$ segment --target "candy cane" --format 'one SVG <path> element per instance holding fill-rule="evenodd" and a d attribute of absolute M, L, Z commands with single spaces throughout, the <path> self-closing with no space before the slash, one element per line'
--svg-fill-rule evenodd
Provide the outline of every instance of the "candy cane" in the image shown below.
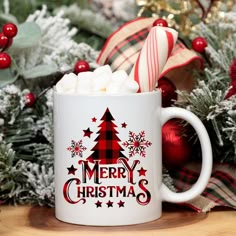
<path fill-rule="evenodd" d="M 178 33 L 174 30 L 170 28 L 164 27 L 156 26 L 152 27 L 148 35 L 136 61 L 128 78 L 134 79 L 139 85 L 139 92 L 144 92 L 153 91 L 157 84 L 158 79 L 175 44 L 177 39 Z"/>

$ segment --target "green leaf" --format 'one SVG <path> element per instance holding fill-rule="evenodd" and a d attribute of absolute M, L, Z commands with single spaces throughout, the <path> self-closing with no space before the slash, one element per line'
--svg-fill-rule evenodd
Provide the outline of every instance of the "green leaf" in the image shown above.
<path fill-rule="evenodd" d="M 39 65 L 29 70 L 23 72 L 22 75 L 23 75 L 25 79 L 32 79 L 34 78 L 47 76 L 52 74 L 58 71 L 58 67 L 54 64 L 41 64 L 43 65 Z"/>
<path fill-rule="evenodd" d="M 22 49 L 31 47 L 37 45 L 41 37 L 41 30 L 38 24 L 37 24 L 33 22 L 25 22 L 25 23 L 18 25 L 18 32 L 15 38 L 14 37 L 12 48 Z"/>
<path fill-rule="evenodd" d="M 15 16 L 14 15 L 1 13 L 0 15 L 0 19 L 4 21 L 5 22 L 11 22 L 15 24 L 17 24 L 17 20 Z"/>
<path fill-rule="evenodd" d="M 3 69 L 5 70 L 0 70 L 0 88 L 5 86 L 9 84 L 14 82 L 17 78 L 18 77 L 14 77 L 11 73 L 9 69 Z"/>

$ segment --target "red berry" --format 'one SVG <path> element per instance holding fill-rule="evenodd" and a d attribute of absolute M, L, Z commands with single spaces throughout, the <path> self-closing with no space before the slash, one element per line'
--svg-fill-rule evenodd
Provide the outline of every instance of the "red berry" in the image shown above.
<path fill-rule="evenodd" d="M 79 62 L 78 60 L 74 67 L 74 72 L 77 74 L 81 72 L 85 72 L 90 70 L 90 66 L 89 66 L 88 62 L 87 62 L 83 60 L 79 60 Z"/>
<path fill-rule="evenodd" d="M 8 54 L 4 52 L 0 52 L 0 69 L 5 69 L 10 67 L 11 65 L 11 58 Z"/>
<path fill-rule="evenodd" d="M 16 36 L 18 30 L 16 25 L 12 23 L 7 23 L 3 25 L 2 30 L 5 36 L 9 38 L 12 38 Z"/>
<path fill-rule="evenodd" d="M 193 50 L 200 53 L 204 52 L 204 51 L 207 46 L 207 40 L 203 37 L 196 37 L 192 42 L 192 46 Z"/>
<path fill-rule="evenodd" d="M 26 94 L 24 98 L 25 102 L 25 105 L 28 107 L 30 107 L 34 105 L 36 98 L 35 100 L 35 95 L 31 92 L 27 94 Z"/>
<path fill-rule="evenodd" d="M 6 37 L 1 31 L 0 34 L 0 48 L 6 48 L 11 46 L 13 41 L 13 39 L 11 38 Z"/>
<path fill-rule="evenodd" d="M 157 26 L 168 27 L 168 25 L 167 21 L 161 18 L 158 19 L 153 22 L 153 26 Z"/>

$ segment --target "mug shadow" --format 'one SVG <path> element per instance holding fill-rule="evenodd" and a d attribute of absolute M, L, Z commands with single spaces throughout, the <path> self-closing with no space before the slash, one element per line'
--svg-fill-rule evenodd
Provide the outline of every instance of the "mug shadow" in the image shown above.
<path fill-rule="evenodd" d="M 170 204 L 168 204 L 163 206 L 163 213 L 161 218 L 157 220 L 151 222 L 140 224 L 124 226 L 90 226 L 71 224 L 60 221 L 55 217 L 54 208 L 38 207 L 33 207 L 30 209 L 28 217 L 31 227 L 36 228 L 41 230 L 60 231 L 95 231 L 100 232 L 107 231 L 105 232 L 139 231 L 145 231 L 179 227 L 194 224 L 207 218 L 207 213 L 197 213 L 190 210 L 181 206 L 177 206 Z"/>

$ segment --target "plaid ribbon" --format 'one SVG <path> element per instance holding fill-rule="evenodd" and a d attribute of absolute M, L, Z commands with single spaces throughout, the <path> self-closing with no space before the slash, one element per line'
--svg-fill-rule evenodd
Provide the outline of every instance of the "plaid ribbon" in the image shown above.
<path fill-rule="evenodd" d="M 232 165 L 219 164 L 215 164 L 213 168 L 212 174 L 207 186 L 203 193 L 198 197 L 191 201 L 187 202 L 183 204 L 199 212 L 206 212 L 217 206 L 223 206 L 232 208 L 236 209 L 236 166 Z M 182 192 L 188 190 L 197 180 L 199 176 L 200 169 L 200 165 L 196 164 L 192 164 L 177 171 L 172 171 L 171 176 L 173 177 L 175 186 L 178 191 Z"/>
<path fill-rule="evenodd" d="M 148 34 L 153 22 L 157 19 L 153 18 L 138 18 L 125 24 L 112 34 L 108 38 L 101 51 L 97 59 L 97 63 L 101 65 L 109 64 L 113 71 L 118 70 L 125 70 L 129 74 L 138 57 L 140 51 Z M 165 75 L 169 72 L 177 68 L 188 66 L 188 65 L 193 63 L 195 68 L 198 67 L 198 68 L 202 66 L 202 61 L 201 57 L 197 56 L 196 53 L 188 49 L 179 41 L 178 41 L 171 53 L 171 54 L 160 76 L 161 77 Z M 182 72 L 182 77 L 185 77 Z M 178 82 L 176 86 L 178 89 Z"/>

